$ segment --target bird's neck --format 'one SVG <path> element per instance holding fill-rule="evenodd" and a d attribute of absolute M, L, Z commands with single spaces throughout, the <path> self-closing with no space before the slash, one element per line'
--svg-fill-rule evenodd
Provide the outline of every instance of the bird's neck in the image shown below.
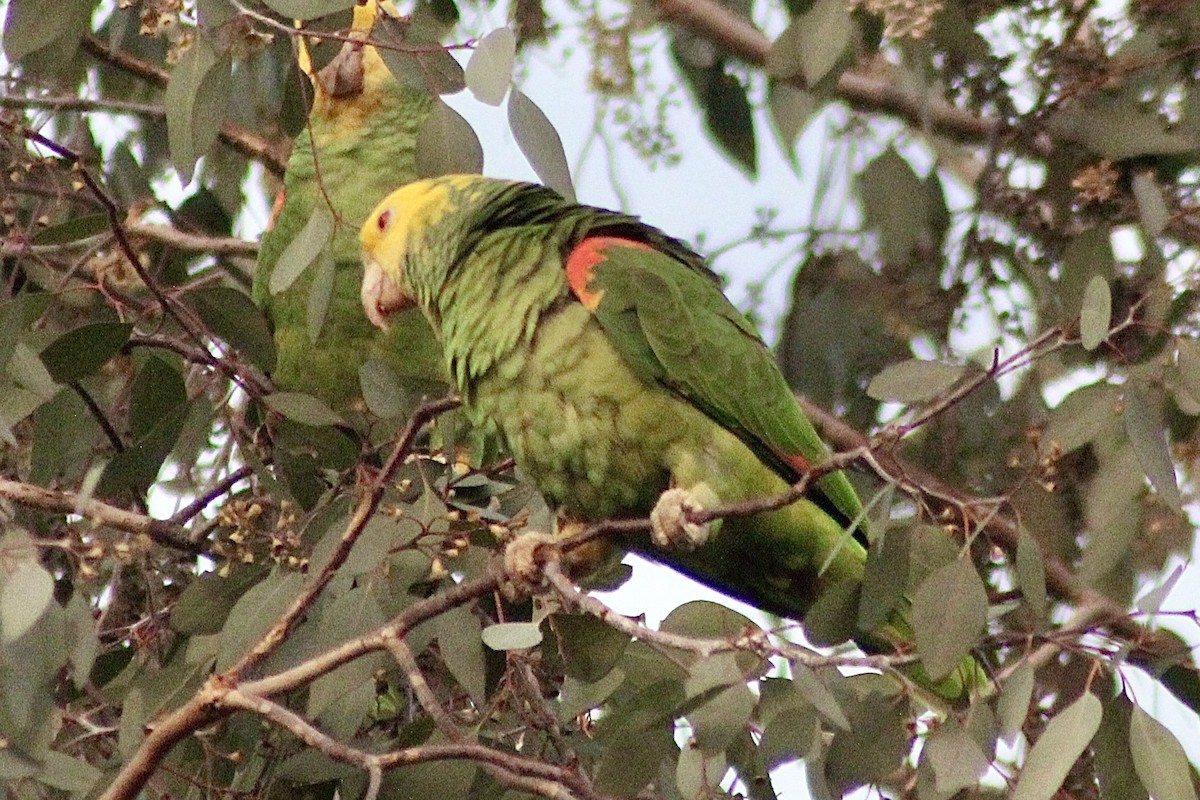
<path fill-rule="evenodd" d="M 571 301 L 555 235 L 541 226 L 533 226 L 533 230 L 511 229 L 484 238 L 455 267 L 441 289 L 426 307 L 435 329 L 440 331 L 449 371 L 458 389 L 469 400 L 479 380 L 511 359 L 514 354 L 527 350 L 542 316 L 556 305 Z"/>

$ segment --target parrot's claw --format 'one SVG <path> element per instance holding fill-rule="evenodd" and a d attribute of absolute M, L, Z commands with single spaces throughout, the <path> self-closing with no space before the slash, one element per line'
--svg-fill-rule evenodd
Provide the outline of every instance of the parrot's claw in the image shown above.
<path fill-rule="evenodd" d="M 667 549 L 691 551 L 700 547 L 707 541 L 710 531 L 707 523 L 697 523 L 689 521 L 686 514 L 700 511 L 704 508 L 693 492 L 680 488 L 671 488 L 663 493 L 650 514 L 651 528 L 651 538 L 655 545 Z"/>
<path fill-rule="evenodd" d="M 508 587 L 514 596 L 521 596 L 533 593 L 545 583 L 542 565 L 545 561 L 544 553 L 538 553 L 543 548 L 556 546 L 557 541 L 553 534 L 530 532 L 519 535 L 508 544 L 504 551 L 503 560 Z"/>

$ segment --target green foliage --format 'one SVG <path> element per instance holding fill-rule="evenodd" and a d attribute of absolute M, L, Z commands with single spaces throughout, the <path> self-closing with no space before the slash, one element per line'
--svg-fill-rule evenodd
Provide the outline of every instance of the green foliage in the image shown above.
<path fill-rule="evenodd" d="M 505 108 L 512 137 L 542 180 L 568 195 L 575 190 L 556 120 L 536 105 L 531 74 L 557 69 L 566 50 L 590 63 L 602 137 L 656 168 L 690 157 L 724 158 L 749 177 L 771 172 L 764 120 L 801 178 L 739 241 L 711 248 L 717 270 L 764 279 L 760 312 L 785 305 L 776 356 L 793 389 L 850 426 L 823 431 L 838 452 L 871 445 L 874 463 L 855 472 L 874 524 L 864 582 L 826 590 L 804 624 L 811 641 L 840 642 L 911 601 L 917 658 L 936 675 L 972 652 L 996 685 L 950 709 L 917 691 L 901 663 L 850 676 L 858 651 L 796 646 L 794 620 L 768 626 L 712 602 L 687 602 L 648 630 L 561 587 L 517 598 L 495 558 L 515 533 L 550 528 L 550 516 L 521 473 L 451 411 L 409 436 L 405 425 L 431 386 L 402 371 L 422 353 L 370 353 L 347 365 L 353 408 L 273 380 L 284 354 L 250 292 L 254 244 L 232 236 L 276 186 L 293 139 L 304 142 L 311 86 L 295 66 L 298 18 L 319 69 L 343 49 L 322 35 L 349 27 L 351 0 L 270 0 L 244 8 L 222 0 L 179 3 L 9 0 L 4 11 L 5 94 L 0 129 L 0 779 L 12 797 L 353 797 L 648 796 L 667 798 L 804 796 L 783 766 L 802 762 L 811 796 L 834 798 L 866 785 L 886 797 L 1196 799 L 1195 743 L 1169 726 L 1139 673 L 1181 700 L 1193 728 L 1200 700 L 1191 566 L 1171 571 L 1194 550 L 1200 368 L 1193 209 L 1200 161 L 1197 3 L 1138 3 L 1114 13 L 1095 4 L 803 2 L 699 4 L 665 2 L 597 12 L 567 5 L 418 2 L 372 32 L 394 77 L 429 97 L 463 91 Z M 276 245 L 272 290 L 302 292 L 294 311 L 301 364 L 346 321 L 330 242 L 357 258 L 353 231 L 310 201 Z M 438 97 L 414 130 L 417 174 L 482 169 L 484 148 L 468 121 Z M 739 191 L 710 203 L 735 220 Z M 633 180 L 622 188 L 635 214 L 645 199 Z M 141 758 L 149 758 L 149 782 L 127 781 Z M 472 57 L 436 45 L 475 41 Z M 694 117 L 713 143 L 687 138 Z M 287 614 L 287 636 L 263 638 Z"/>

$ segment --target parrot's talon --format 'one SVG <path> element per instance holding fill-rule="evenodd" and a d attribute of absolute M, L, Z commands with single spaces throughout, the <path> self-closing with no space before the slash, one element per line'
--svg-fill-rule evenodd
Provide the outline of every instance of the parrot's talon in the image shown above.
<path fill-rule="evenodd" d="M 708 523 L 691 522 L 688 518 L 687 514 L 702 511 L 704 507 L 692 492 L 679 488 L 670 488 L 662 494 L 650 514 L 652 542 L 661 548 L 691 551 L 701 547 L 707 540 L 710 532 Z"/>
<path fill-rule="evenodd" d="M 510 590 L 513 597 L 533 594 L 546 583 L 542 565 L 547 561 L 548 552 L 546 548 L 556 547 L 558 541 L 551 533 L 529 532 L 518 536 L 508 543 L 503 553 L 503 562 L 506 579 L 506 594 Z"/>

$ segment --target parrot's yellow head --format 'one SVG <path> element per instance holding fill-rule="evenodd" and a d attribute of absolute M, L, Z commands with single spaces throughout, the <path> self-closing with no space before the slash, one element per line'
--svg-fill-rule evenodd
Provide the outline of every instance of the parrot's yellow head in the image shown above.
<path fill-rule="evenodd" d="M 478 175 L 449 175 L 410 183 L 392 192 L 369 215 L 360 232 L 360 238 L 365 271 L 360 296 L 365 313 L 376 326 L 386 329 L 388 315 L 416 303 L 415 289 L 405 277 L 405 264 L 411 262 L 419 246 L 433 229 L 460 207 L 464 194 L 487 180 Z"/>
<path fill-rule="evenodd" d="M 391 0 L 360 0 L 353 10 L 352 24 L 338 53 L 320 70 L 314 69 L 311 51 L 301 36 L 298 58 L 300 68 L 309 77 L 314 89 L 314 114 L 345 117 L 340 124 L 331 128 L 333 132 L 357 129 L 362 124 L 361 119 L 373 111 L 391 84 L 396 83 L 375 47 L 363 44 L 371 35 L 377 20 L 381 17 L 398 18 L 401 14 Z"/>

